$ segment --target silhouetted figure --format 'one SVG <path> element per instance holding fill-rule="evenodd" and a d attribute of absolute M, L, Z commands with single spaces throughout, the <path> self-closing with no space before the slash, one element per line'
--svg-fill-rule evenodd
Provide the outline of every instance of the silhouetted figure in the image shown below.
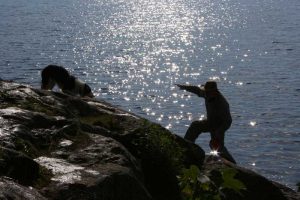
<path fill-rule="evenodd" d="M 198 136 L 203 132 L 210 132 L 211 137 L 210 144 L 210 149 L 218 151 L 220 156 L 234 163 L 236 163 L 234 159 L 228 151 L 224 145 L 224 141 L 225 131 L 228 130 L 231 125 L 232 121 L 229 105 L 227 101 L 223 95 L 219 91 L 217 87 L 217 83 L 214 81 L 208 81 L 204 86 L 200 86 L 184 85 L 176 84 L 179 88 L 193 93 L 205 99 L 205 104 L 207 112 L 207 118 L 203 120 L 199 121 L 194 121 L 189 127 L 184 138 L 194 143 Z"/>
<path fill-rule="evenodd" d="M 63 92 L 74 96 L 79 95 L 82 97 L 88 96 L 89 97 L 94 97 L 90 87 L 79 79 L 70 74 L 64 67 L 55 65 L 49 65 L 43 69 L 41 73 L 42 79 L 41 89 L 50 90 L 52 90 L 55 85 L 59 85 L 58 86 L 62 91 Z"/>

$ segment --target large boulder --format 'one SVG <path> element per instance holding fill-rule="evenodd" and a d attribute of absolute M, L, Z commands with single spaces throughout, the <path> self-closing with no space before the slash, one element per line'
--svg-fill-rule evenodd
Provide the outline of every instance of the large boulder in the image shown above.
<path fill-rule="evenodd" d="M 46 198 L 57 199 L 180 199 L 180 190 L 176 176 L 180 171 L 182 167 L 192 164 L 201 165 L 204 159 L 204 151 L 199 147 L 193 144 L 187 143 L 177 136 L 157 124 L 152 123 L 135 115 L 117 108 L 105 102 L 92 99 L 83 99 L 59 93 L 35 89 L 28 86 L 9 82 L 0 82 L 0 166 L 0 175 L 12 178 L 16 182 L 36 189 Z"/>
<path fill-rule="evenodd" d="M 271 181 L 264 177 L 248 169 L 241 167 L 219 157 L 209 156 L 211 157 L 207 157 L 202 167 L 202 170 L 209 178 L 215 185 L 218 185 L 222 195 L 227 197 L 223 199 L 238 200 L 242 199 L 245 200 L 264 200 L 268 199 L 277 200 L 287 200 L 285 199 L 293 200 L 300 199 L 299 192 L 298 194 L 293 190 L 282 185 L 278 183 Z"/>
<path fill-rule="evenodd" d="M 188 142 L 157 124 L 125 111 L 100 100 L 79 98 L 60 93 L 41 90 L 32 87 L 11 82 L 0 81 L 0 199 L 66 199 L 137 200 L 196 199 L 206 194 L 221 199 L 272 199 L 277 195 L 281 199 L 298 199 L 297 193 L 281 185 L 274 183 L 255 173 L 232 164 L 225 160 L 216 162 L 204 161 L 205 157 L 204 151 L 198 146 Z M 204 175 L 209 179 L 210 185 L 204 187 L 207 182 L 199 182 Z M 228 175 L 223 173 L 228 167 L 237 171 Z M 224 184 L 228 186 L 233 181 L 241 184 L 232 185 L 224 190 L 221 188 Z M 254 186 L 260 183 L 265 186 L 258 189 Z M 199 188 L 208 188 L 209 190 L 201 190 L 201 194 L 197 193 Z M 263 192 L 275 195 L 259 195 Z M 189 173 L 194 170 L 198 173 Z"/>

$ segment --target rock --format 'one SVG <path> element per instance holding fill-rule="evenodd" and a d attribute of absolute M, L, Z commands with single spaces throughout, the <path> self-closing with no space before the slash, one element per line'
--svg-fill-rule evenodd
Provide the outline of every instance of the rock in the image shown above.
<path fill-rule="evenodd" d="M 27 156 L 20 152 L 15 151 L 7 148 L 0 147 L 0 175 L 10 177 L 16 180 L 20 183 L 24 185 L 31 185 L 38 179 L 39 175 L 39 165 L 34 161 Z"/>
<path fill-rule="evenodd" d="M 28 86 L 10 82 L 0 81 L 0 195 L 1 199 L 65 199 L 140 200 L 146 200 L 185 199 L 188 195 L 195 194 L 195 197 L 214 195 L 220 199 L 298 199 L 297 193 L 279 184 L 274 183 L 255 173 L 232 164 L 225 160 L 205 159 L 204 151 L 198 146 L 188 142 L 178 136 L 174 135 L 159 125 L 115 107 L 103 101 L 94 99 L 73 97 L 66 94 L 35 89 Z M 198 181 L 209 179 L 208 191 L 196 192 L 207 184 Z M 186 186 L 194 186 L 192 191 Z M 191 171 L 198 173 L 189 173 L 192 165 Z M 193 182 L 191 178 L 196 178 Z M 260 184 L 260 188 L 255 187 Z"/>
<path fill-rule="evenodd" d="M 89 199 L 136 199 L 147 200 L 152 199 L 150 195 L 147 191 L 143 184 L 132 175 L 128 168 L 123 168 L 117 165 L 108 164 L 106 165 L 102 165 L 92 170 L 86 170 L 85 173 L 81 172 L 82 178 L 81 180 L 70 180 L 75 182 L 71 183 L 63 183 L 58 185 L 56 184 L 50 185 L 44 189 L 43 194 L 51 199 L 78 199 L 82 200 Z"/>
<path fill-rule="evenodd" d="M 300 196 L 294 191 L 282 185 L 269 180 L 262 176 L 252 171 L 242 167 L 238 166 L 220 158 L 216 159 L 211 159 L 207 158 L 208 161 L 203 165 L 203 169 L 214 182 L 217 182 L 221 175 L 222 177 L 221 173 L 228 172 L 232 173 L 234 180 L 239 182 L 243 184 L 245 188 L 240 190 L 239 192 L 235 191 L 231 189 L 227 189 L 222 191 L 228 199 L 235 200 L 241 200 L 239 199 L 248 200 L 266 200 L 264 199 L 283 200 L 287 199 L 294 200 L 299 199 Z"/>
<path fill-rule="evenodd" d="M 184 165 L 195 164 L 202 164 L 205 152 L 198 146 L 186 143 L 160 126 L 152 123 L 135 115 L 114 107 L 105 102 L 92 99 L 83 99 L 69 96 L 65 94 L 34 89 L 24 85 L 19 85 L 15 83 L 1 82 L 0 93 L 2 103 L 0 107 L 1 128 L 0 143 L 2 147 L 12 152 L 16 152 L 27 157 L 30 161 L 38 166 L 33 178 L 25 178 L 25 180 L 7 173 L 3 168 L 1 173 L 16 180 L 20 179 L 23 183 L 38 189 L 46 197 L 52 199 L 82 199 L 86 198 L 103 199 L 180 199 L 180 192 L 176 176 Z M 191 159 L 184 152 L 187 148 L 195 158 Z M 10 162 L 7 167 L 13 168 L 15 164 Z M 21 174 L 27 170 L 15 170 Z"/>
<path fill-rule="evenodd" d="M 6 177 L 0 177 L 0 199 L 3 200 L 46 200 L 37 190 L 31 187 L 26 187 L 16 183 L 15 181 Z"/>

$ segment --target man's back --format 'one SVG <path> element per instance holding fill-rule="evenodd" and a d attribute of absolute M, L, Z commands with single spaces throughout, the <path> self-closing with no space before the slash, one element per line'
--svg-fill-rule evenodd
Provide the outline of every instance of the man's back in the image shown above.
<path fill-rule="evenodd" d="M 232 121 L 229 105 L 227 101 L 223 95 L 218 91 L 219 92 L 216 92 L 215 96 L 209 98 L 205 97 L 205 102 L 207 113 L 207 119 L 210 125 L 216 128 L 221 125 L 225 123 L 230 125 Z"/>

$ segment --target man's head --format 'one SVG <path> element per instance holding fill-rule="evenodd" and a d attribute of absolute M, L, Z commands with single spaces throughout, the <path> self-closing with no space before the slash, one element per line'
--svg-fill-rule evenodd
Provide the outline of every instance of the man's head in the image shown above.
<path fill-rule="evenodd" d="M 218 84 L 214 81 L 207 81 L 204 87 L 205 91 L 208 92 L 213 91 L 217 91 L 218 90 L 217 85 Z"/>
<path fill-rule="evenodd" d="M 217 83 L 214 81 L 207 81 L 205 85 L 204 86 L 205 96 L 210 99 L 218 95 L 219 93 L 217 86 Z"/>

